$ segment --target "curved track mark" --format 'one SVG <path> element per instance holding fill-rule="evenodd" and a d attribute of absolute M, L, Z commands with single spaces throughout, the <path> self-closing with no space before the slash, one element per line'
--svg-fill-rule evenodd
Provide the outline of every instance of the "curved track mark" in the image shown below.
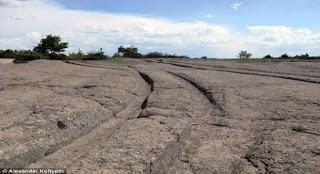
<path fill-rule="evenodd" d="M 149 95 L 147 96 L 141 106 L 141 109 L 143 110 L 146 109 L 148 102 L 148 100 L 151 94 L 154 90 L 154 82 L 152 78 L 148 75 L 142 72 L 138 71 L 143 80 L 149 85 L 150 89 Z M 140 118 L 144 117 L 142 113 L 142 111 L 141 112 L 138 117 L 139 118 Z"/>
<path fill-rule="evenodd" d="M 250 72 L 245 72 L 233 70 L 222 69 L 212 68 L 206 68 L 198 67 L 187 65 L 165 62 L 159 61 L 156 63 L 167 64 L 180 67 L 187 68 L 203 70 L 210 70 L 224 72 L 239 74 L 252 75 L 268 77 L 278 78 L 282 79 L 298 81 L 309 83 L 318 84 L 320 84 L 320 81 L 318 81 L 310 79 L 305 79 L 301 78 L 293 77 L 278 75 L 266 74 L 262 74 Z"/>
<path fill-rule="evenodd" d="M 196 82 L 190 78 L 183 75 L 171 72 L 167 72 L 186 81 L 189 83 L 201 92 L 214 107 L 215 108 L 217 108 L 224 116 L 226 112 L 225 111 L 221 104 L 216 101 L 213 96 L 212 92 L 211 92 L 200 84 Z"/>

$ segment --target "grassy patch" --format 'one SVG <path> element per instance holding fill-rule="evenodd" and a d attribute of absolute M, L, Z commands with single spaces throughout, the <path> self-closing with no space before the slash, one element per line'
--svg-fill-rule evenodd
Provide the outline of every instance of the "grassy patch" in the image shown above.
<path fill-rule="evenodd" d="M 300 132 L 307 132 L 307 128 L 303 127 L 305 126 L 299 125 L 294 125 L 296 126 L 292 126 L 291 128 L 293 131 Z"/>

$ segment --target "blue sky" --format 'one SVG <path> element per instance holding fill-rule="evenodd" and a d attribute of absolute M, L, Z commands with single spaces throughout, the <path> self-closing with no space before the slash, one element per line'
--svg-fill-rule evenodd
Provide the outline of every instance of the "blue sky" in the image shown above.
<path fill-rule="evenodd" d="M 319 31 L 320 27 L 320 23 L 316 22 L 316 18 L 320 16 L 320 0 L 243 0 L 239 1 L 229 0 L 58 0 L 58 2 L 71 9 L 75 9 L 91 11 L 97 11 L 134 14 L 148 16 L 165 18 L 180 22 L 190 22 L 200 20 L 204 20 L 213 23 L 220 23 L 230 25 L 239 29 L 246 27 L 248 25 L 284 25 L 294 27 L 306 27 L 314 30 L 315 31 Z M 229 7 L 235 3 L 242 3 L 238 10 Z M 206 19 L 206 15 L 212 15 L 215 17 L 211 19 Z"/>
<path fill-rule="evenodd" d="M 191 56 L 199 56 L 206 55 L 210 57 L 235 57 L 240 50 L 248 50 L 258 57 L 268 54 L 279 55 L 283 53 L 300 54 L 307 52 L 314 55 L 320 55 L 320 23 L 316 21 L 320 14 L 320 0 L 213 0 L 89 0 L 0 0 L 0 17 L 4 24 L 0 29 L 0 49 L 8 48 L 25 49 L 31 48 L 41 37 L 51 33 L 60 35 L 66 40 L 70 42 L 70 52 L 80 49 L 87 51 L 102 48 L 109 54 L 113 53 L 119 45 L 134 45 L 139 47 L 141 51 L 145 53 L 153 50 L 181 54 L 187 54 Z"/>

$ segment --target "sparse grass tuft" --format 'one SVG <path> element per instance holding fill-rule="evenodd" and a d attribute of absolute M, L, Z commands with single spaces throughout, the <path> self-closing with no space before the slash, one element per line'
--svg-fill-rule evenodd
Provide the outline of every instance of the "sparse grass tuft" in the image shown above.
<path fill-rule="evenodd" d="M 293 131 L 300 132 L 307 132 L 307 128 L 306 128 L 301 125 L 294 125 L 296 126 L 292 126 L 291 128 Z"/>

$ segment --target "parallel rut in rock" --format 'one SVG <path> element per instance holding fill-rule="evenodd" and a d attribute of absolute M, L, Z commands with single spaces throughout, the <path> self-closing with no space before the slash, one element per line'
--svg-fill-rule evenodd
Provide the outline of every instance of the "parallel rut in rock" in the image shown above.
<path fill-rule="evenodd" d="M 149 86 L 150 88 L 150 92 L 148 96 L 146 97 L 141 106 L 141 109 L 144 110 L 147 106 L 149 97 L 154 90 L 154 82 L 150 76 L 144 73 L 139 71 L 139 73 L 140 75 Z M 141 113 L 138 117 L 139 118 L 143 117 Z"/>
<path fill-rule="evenodd" d="M 187 65 L 183 64 L 173 63 L 169 62 L 157 61 L 157 63 L 173 65 L 174 66 L 186 68 L 202 70 L 209 70 L 223 72 L 231 73 L 248 75 L 252 75 L 259 76 L 276 78 L 289 80 L 305 82 L 307 83 L 320 84 L 320 80 L 307 79 L 303 78 L 288 76 L 280 75 L 276 74 L 264 73 L 257 73 L 253 72 L 241 71 L 231 69 L 227 69 L 209 68 L 203 68 L 203 67 Z"/>
<path fill-rule="evenodd" d="M 189 83 L 201 92 L 213 106 L 213 107 L 218 109 L 223 115 L 227 113 L 225 112 L 224 108 L 221 105 L 221 104 L 216 101 L 213 96 L 212 92 L 211 92 L 200 84 L 196 82 L 190 78 L 183 75 L 171 72 L 168 72 L 171 74 L 188 82 Z"/>

